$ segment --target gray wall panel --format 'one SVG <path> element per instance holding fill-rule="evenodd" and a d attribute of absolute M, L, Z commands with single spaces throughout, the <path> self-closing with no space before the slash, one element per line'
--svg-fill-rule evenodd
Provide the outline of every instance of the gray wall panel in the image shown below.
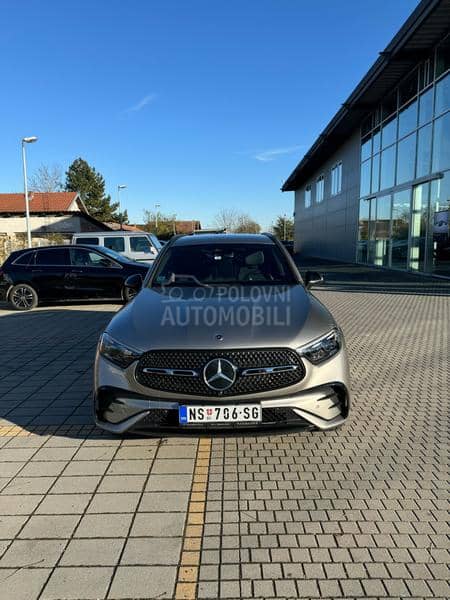
<path fill-rule="evenodd" d="M 306 255 L 351 262 L 355 262 L 358 219 L 360 171 L 360 134 L 358 129 L 327 162 L 323 164 L 309 180 L 300 189 L 295 192 L 295 244 L 296 250 Z M 338 161 L 342 161 L 343 166 L 342 175 L 342 190 L 339 195 L 331 196 L 331 169 Z M 325 198 L 321 204 L 315 204 L 315 184 L 317 177 L 323 173 L 325 178 Z M 312 185 L 312 192 L 313 205 L 308 208 L 304 208 L 304 191 L 307 184 Z"/>

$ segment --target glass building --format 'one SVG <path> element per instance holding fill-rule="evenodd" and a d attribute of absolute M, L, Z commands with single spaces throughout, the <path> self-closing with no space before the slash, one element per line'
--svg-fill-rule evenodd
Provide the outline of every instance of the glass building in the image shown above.
<path fill-rule="evenodd" d="M 308 255 L 441 276 L 450 277 L 450 0 L 423 0 L 284 184 L 283 189 L 295 191 L 296 250 Z M 338 165 L 340 170 L 338 180 L 335 173 Z"/>
<path fill-rule="evenodd" d="M 450 192 L 450 36 L 447 36 L 393 91 L 361 124 L 361 138 L 360 194 L 357 262 L 446 276 L 450 277 L 450 234 L 449 230 Z"/>

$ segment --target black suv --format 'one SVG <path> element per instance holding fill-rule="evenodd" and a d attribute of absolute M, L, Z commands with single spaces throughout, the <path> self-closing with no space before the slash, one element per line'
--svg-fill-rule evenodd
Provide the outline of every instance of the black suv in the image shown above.
<path fill-rule="evenodd" d="M 144 278 L 148 271 L 148 266 L 133 261 L 111 250 L 102 247 L 92 248 L 92 246 L 72 245 L 70 246 L 52 246 L 21 250 L 12 253 L 0 268 L 0 300 L 8 300 L 16 310 L 28 310 L 34 308 L 40 301 L 90 299 L 118 299 L 129 300 L 129 293 L 124 285 L 124 281 L 128 276 L 138 274 Z"/>

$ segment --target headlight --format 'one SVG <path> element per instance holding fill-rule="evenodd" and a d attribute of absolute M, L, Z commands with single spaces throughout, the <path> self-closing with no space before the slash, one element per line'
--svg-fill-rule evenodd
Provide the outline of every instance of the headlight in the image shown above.
<path fill-rule="evenodd" d="M 325 335 L 315 340 L 308 344 L 297 349 L 298 353 L 314 364 L 319 364 L 327 360 L 339 352 L 339 351 L 342 346 L 342 335 L 339 330 L 336 328 Z"/>
<path fill-rule="evenodd" d="M 135 361 L 139 359 L 140 355 L 137 351 L 120 343 L 114 339 L 107 333 L 103 333 L 99 342 L 99 353 L 108 360 L 124 369 Z"/>

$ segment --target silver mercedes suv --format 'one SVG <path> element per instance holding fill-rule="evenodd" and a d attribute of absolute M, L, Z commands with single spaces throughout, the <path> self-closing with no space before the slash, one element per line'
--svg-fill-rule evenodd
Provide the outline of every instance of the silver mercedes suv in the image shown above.
<path fill-rule="evenodd" d="M 309 291 L 310 286 L 321 281 L 319 273 L 307 272 L 303 280 L 292 259 L 277 239 L 269 234 L 206 234 L 178 236 L 165 245 L 143 282 L 141 275 L 131 275 L 125 284 L 134 298 L 115 315 L 100 338 L 96 355 L 94 400 L 96 424 L 109 431 L 120 434 L 130 430 L 142 432 L 157 428 L 254 427 L 281 425 L 299 425 L 326 430 L 341 425 L 349 415 L 350 401 L 348 364 L 342 333 L 329 312 Z"/>

